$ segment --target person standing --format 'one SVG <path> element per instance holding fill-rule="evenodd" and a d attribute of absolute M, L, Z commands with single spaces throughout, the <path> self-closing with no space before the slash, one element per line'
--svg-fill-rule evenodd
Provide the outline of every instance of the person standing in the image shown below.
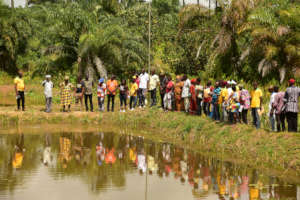
<path fill-rule="evenodd" d="M 106 88 L 106 84 L 104 82 L 104 78 L 100 78 L 99 81 L 97 88 L 98 103 L 98 107 L 99 111 L 102 111 L 103 113 L 104 109 L 104 104 L 105 96 Z"/>
<path fill-rule="evenodd" d="M 284 97 L 284 101 L 286 105 L 286 106 L 285 110 L 288 124 L 288 131 L 291 132 L 297 132 L 298 114 L 299 110 L 298 105 L 298 101 L 300 94 L 300 88 L 295 86 L 295 81 L 294 79 L 290 79 L 289 82 L 289 86 L 286 90 Z"/>
<path fill-rule="evenodd" d="M 174 91 L 175 103 L 176 111 L 181 111 L 182 109 L 182 88 L 184 83 L 181 81 L 181 77 L 179 76 L 176 77 L 176 82 L 174 87 Z"/>
<path fill-rule="evenodd" d="M 227 81 L 222 81 L 222 87 L 219 98 L 219 105 L 220 105 L 222 110 L 221 113 L 222 111 L 221 121 L 224 122 L 227 120 L 228 116 L 227 108 L 228 104 L 227 106 L 228 95 L 228 91 L 227 87 L 228 87 Z"/>
<path fill-rule="evenodd" d="M 151 96 L 151 103 L 150 107 L 155 106 L 156 106 L 157 102 L 157 98 L 156 96 L 157 90 L 157 86 L 158 86 L 160 81 L 158 75 L 155 74 L 155 70 L 152 70 L 149 83 L 149 88 Z"/>
<path fill-rule="evenodd" d="M 190 92 L 191 95 L 190 100 L 190 106 L 189 110 L 190 114 L 194 114 L 192 115 L 196 114 L 197 110 L 197 103 L 196 88 L 195 90 L 197 82 L 196 79 L 192 79 L 191 81 Z"/>
<path fill-rule="evenodd" d="M 210 106 L 212 99 L 212 94 L 213 88 L 211 86 L 211 81 L 208 81 L 205 89 L 204 90 L 204 102 L 203 109 L 206 116 L 209 116 L 211 111 L 210 110 Z"/>
<path fill-rule="evenodd" d="M 160 90 L 161 104 L 161 108 L 164 109 L 164 97 L 166 92 L 166 88 L 168 81 L 167 76 L 163 73 L 161 73 L 160 76 Z"/>
<path fill-rule="evenodd" d="M 251 93 L 251 108 L 253 121 L 253 125 L 258 129 L 260 128 L 260 117 L 258 111 L 259 108 L 261 112 L 262 110 L 262 98 L 263 94 L 261 90 L 261 89 L 258 88 L 258 86 L 257 82 L 254 82 L 253 85 L 254 90 Z"/>
<path fill-rule="evenodd" d="M 61 102 L 62 110 L 64 112 L 66 112 L 66 107 L 68 107 L 68 112 L 72 111 L 71 110 L 71 102 L 72 100 L 71 93 L 73 86 L 69 81 L 69 76 L 65 76 L 64 80 L 65 81 L 60 84 L 61 92 L 61 100 L 60 98 Z"/>
<path fill-rule="evenodd" d="M 20 109 L 21 104 L 20 106 L 21 102 L 22 104 L 22 111 L 25 111 L 25 85 L 23 77 L 23 73 L 24 72 L 20 71 L 19 70 L 18 75 L 14 80 L 15 89 L 17 104 L 18 112 Z"/>
<path fill-rule="evenodd" d="M 203 94 L 204 88 L 201 84 L 201 79 L 199 78 L 197 78 L 196 92 L 196 96 L 197 110 L 197 115 L 201 116 L 202 114 L 202 106 Z"/>
<path fill-rule="evenodd" d="M 284 106 L 284 97 L 285 93 L 283 92 L 279 92 L 279 88 L 278 86 L 274 86 L 274 92 L 276 92 L 277 93 L 274 100 L 273 107 L 275 114 L 276 121 L 277 127 L 277 132 L 284 131 L 285 131 L 285 111 L 283 110 Z"/>
<path fill-rule="evenodd" d="M 107 95 L 108 99 L 107 104 L 107 110 L 109 113 L 110 109 L 110 102 L 112 102 L 111 111 L 114 112 L 114 104 L 116 92 L 118 87 L 118 83 L 115 76 L 113 74 L 111 78 L 111 79 L 107 81 Z"/>
<path fill-rule="evenodd" d="M 251 97 L 248 91 L 248 90 L 245 89 L 244 86 L 240 85 L 240 87 L 239 87 L 241 92 L 240 93 L 240 102 L 242 109 L 241 107 L 242 111 L 242 116 L 241 116 L 243 123 L 248 124 L 248 118 L 247 120 L 248 111 L 250 108 L 250 103 L 251 103 L 250 101 Z"/>
<path fill-rule="evenodd" d="M 137 103 L 137 99 L 138 85 L 136 82 L 136 77 L 133 77 L 132 81 L 130 82 L 132 83 L 130 89 L 129 93 L 130 97 L 130 102 L 129 107 L 130 105 L 130 109 L 132 112 L 135 108 Z"/>
<path fill-rule="evenodd" d="M 120 112 L 124 112 L 126 111 L 127 101 L 128 91 L 128 87 L 126 83 L 126 80 L 122 80 L 120 85 L 119 88 L 120 95 L 119 93 L 120 99 Z"/>
<path fill-rule="evenodd" d="M 187 75 L 183 75 L 183 79 L 182 79 L 184 83 L 182 90 L 182 97 L 184 101 L 184 108 L 186 113 L 189 113 L 190 103 L 190 96 L 191 96 L 190 92 L 191 82 L 187 77 Z"/>
<path fill-rule="evenodd" d="M 93 86 L 93 80 L 88 78 L 90 77 L 87 75 L 86 74 L 85 80 L 83 82 L 83 88 L 84 98 L 86 110 L 88 113 L 89 109 L 88 104 L 88 100 L 89 98 L 90 106 L 90 111 L 93 112 L 93 104 L 92 100 Z"/>
<path fill-rule="evenodd" d="M 80 76 L 77 78 L 77 82 L 75 90 L 75 102 L 76 106 L 80 101 L 80 110 L 84 109 L 83 108 L 83 85 L 84 85 L 83 81 Z"/>
<path fill-rule="evenodd" d="M 167 110 L 171 111 L 172 109 L 172 104 L 173 94 L 174 88 L 174 84 L 170 75 L 168 77 L 168 83 L 166 87 L 166 93 L 164 99 L 164 100 L 165 111 L 169 111 Z"/>
<path fill-rule="evenodd" d="M 269 91 L 271 95 L 270 97 L 269 108 L 269 114 L 268 112 L 269 119 L 271 126 L 272 131 L 275 131 L 275 115 L 273 107 L 275 101 L 275 97 L 277 93 L 275 91 L 274 93 L 274 88 L 272 85 L 270 88 L 269 86 Z"/>
<path fill-rule="evenodd" d="M 142 72 L 139 77 L 140 82 L 139 85 L 139 107 L 142 108 L 145 106 L 145 103 L 147 91 L 149 78 L 148 72 L 147 74 L 144 68 L 142 71 Z"/>
<path fill-rule="evenodd" d="M 219 98 L 221 91 L 221 87 L 220 89 L 219 84 L 218 80 L 215 84 L 215 90 L 214 88 L 212 97 L 213 111 L 213 119 L 217 121 L 221 120 L 220 119 L 219 103 Z"/>
<path fill-rule="evenodd" d="M 46 103 L 46 105 L 45 112 L 49 113 L 51 112 L 52 102 L 52 92 L 53 86 L 54 86 L 52 81 L 51 80 L 51 75 L 46 75 L 45 78 L 47 79 L 42 82 L 42 86 L 44 87 L 44 92 Z"/>

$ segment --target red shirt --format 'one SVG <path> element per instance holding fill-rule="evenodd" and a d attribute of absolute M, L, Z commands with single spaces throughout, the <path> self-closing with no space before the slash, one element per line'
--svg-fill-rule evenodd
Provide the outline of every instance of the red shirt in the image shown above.
<path fill-rule="evenodd" d="M 174 83 L 171 81 L 169 81 L 166 88 L 166 93 L 170 92 L 171 91 L 172 91 L 173 86 L 174 88 Z"/>

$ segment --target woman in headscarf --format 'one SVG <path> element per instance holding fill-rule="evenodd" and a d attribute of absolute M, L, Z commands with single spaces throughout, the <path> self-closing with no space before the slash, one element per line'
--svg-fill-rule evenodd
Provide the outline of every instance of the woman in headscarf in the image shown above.
<path fill-rule="evenodd" d="M 60 84 L 61 92 L 61 101 L 62 111 L 65 112 L 66 112 L 66 107 L 68 107 L 68 112 L 72 111 L 71 110 L 71 106 L 72 96 L 71 94 L 73 86 L 69 81 L 69 77 L 67 76 L 65 76 L 64 80 L 65 81 Z"/>
<path fill-rule="evenodd" d="M 182 81 L 180 76 L 176 76 L 176 81 L 174 89 L 175 103 L 176 111 L 181 111 L 182 109 L 183 103 L 181 95 L 182 95 L 182 89 L 184 82 Z"/>

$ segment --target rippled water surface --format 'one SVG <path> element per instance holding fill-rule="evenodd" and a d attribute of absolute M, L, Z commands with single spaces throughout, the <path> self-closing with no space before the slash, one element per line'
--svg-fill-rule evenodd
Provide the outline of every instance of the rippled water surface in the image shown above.
<path fill-rule="evenodd" d="M 0 135 L 0 199 L 35 200 L 33 199 L 52 200 L 66 199 L 75 200 L 91 199 L 112 200 L 141 200 L 145 199 L 152 200 L 182 200 L 205 199 L 239 199 L 243 200 L 254 199 L 295 199 L 300 200 L 300 189 L 297 185 L 285 182 L 279 178 L 266 175 L 259 170 L 250 169 L 227 162 L 222 162 L 173 145 L 146 140 L 141 137 L 136 137 L 111 133 L 71 133 L 49 134 L 42 133 L 33 135 L 27 134 L 18 134 Z"/>

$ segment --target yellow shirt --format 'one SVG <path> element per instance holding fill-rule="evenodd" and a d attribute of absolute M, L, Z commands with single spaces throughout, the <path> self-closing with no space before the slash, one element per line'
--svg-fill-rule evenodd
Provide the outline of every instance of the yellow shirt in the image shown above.
<path fill-rule="evenodd" d="M 138 87 L 137 83 L 133 83 L 135 84 L 132 84 L 129 92 L 130 94 L 130 96 L 137 96 L 137 93 Z"/>
<path fill-rule="evenodd" d="M 260 106 L 261 101 L 260 98 L 261 98 L 263 94 L 261 90 L 258 88 L 256 90 L 251 92 L 251 108 L 259 108 Z"/>
<path fill-rule="evenodd" d="M 14 84 L 18 85 L 17 86 L 17 91 L 24 91 L 25 87 L 24 80 L 18 77 L 17 76 L 14 80 Z"/>
<path fill-rule="evenodd" d="M 219 98 L 219 104 L 222 104 L 223 102 L 223 98 L 226 102 L 228 98 L 228 92 L 227 88 L 223 88 L 221 91 Z"/>

